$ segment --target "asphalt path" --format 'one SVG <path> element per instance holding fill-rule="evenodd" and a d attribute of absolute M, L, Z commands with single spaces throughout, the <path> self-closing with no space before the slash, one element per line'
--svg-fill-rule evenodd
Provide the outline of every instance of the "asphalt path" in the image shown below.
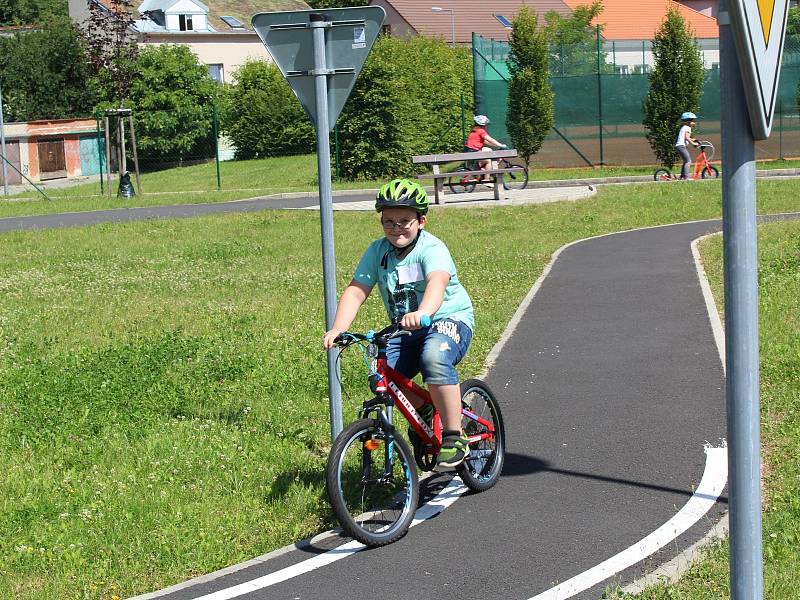
<path fill-rule="evenodd" d="M 563 249 L 485 377 L 503 406 L 509 449 L 503 476 L 495 488 L 483 494 L 465 494 L 436 517 L 413 528 L 405 538 L 385 548 L 365 550 L 296 577 L 237 597 L 253 599 L 345 599 L 371 597 L 402 599 L 433 597 L 443 600 L 482 597 L 526 600 L 539 594 L 626 549 L 669 520 L 689 500 L 705 471 L 704 444 L 720 445 L 725 435 L 724 376 L 690 249 L 690 241 L 721 228 L 718 220 L 631 231 L 585 240 Z M 302 543 L 239 567 L 157 594 L 170 600 L 223 597 L 226 589 L 321 555 L 343 541 L 336 535 L 319 542 Z M 0 220 L 0 231 L 206 214 L 277 207 L 264 200 L 231 203 L 97 212 Z M 701 538 L 727 509 L 724 493 L 705 517 L 661 551 L 572 598 L 598 598 L 606 586 L 633 581 Z M 428 482 L 431 487 L 447 483 L 439 475 Z"/>
<path fill-rule="evenodd" d="M 205 204 L 191 204 L 167 206 L 125 208 L 50 214 L 31 216 L 0 218 L 0 232 L 82 226 L 110 223 L 120 223 L 154 219 L 186 218 L 229 213 L 254 212 L 269 209 L 297 209 L 319 207 L 319 198 L 316 193 L 300 194 L 273 195 L 269 197 Z M 333 204 L 374 199 L 374 192 L 336 192 L 333 196 Z"/>

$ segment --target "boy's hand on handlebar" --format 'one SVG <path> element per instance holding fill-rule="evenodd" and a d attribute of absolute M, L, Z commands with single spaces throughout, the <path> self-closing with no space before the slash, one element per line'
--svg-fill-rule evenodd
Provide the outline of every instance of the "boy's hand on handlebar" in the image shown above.
<path fill-rule="evenodd" d="M 336 340 L 343 332 L 343 330 L 333 328 L 324 334 L 323 341 L 323 345 L 324 349 L 328 350 L 332 348 L 336 345 Z"/>
<path fill-rule="evenodd" d="M 410 330 L 417 330 L 425 326 L 423 323 L 423 318 L 429 321 L 429 317 L 426 313 L 419 311 L 413 311 L 415 312 L 408 313 L 403 316 L 400 323 L 403 329 Z"/>

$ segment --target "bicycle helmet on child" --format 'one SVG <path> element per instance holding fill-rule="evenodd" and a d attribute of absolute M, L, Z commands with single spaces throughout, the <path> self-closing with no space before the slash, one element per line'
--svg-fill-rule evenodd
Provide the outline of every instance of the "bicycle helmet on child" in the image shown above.
<path fill-rule="evenodd" d="M 420 184 L 405 178 L 397 178 L 383 185 L 378 192 L 376 198 L 375 208 L 377 212 L 381 212 L 385 208 L 411 208 L 423 215 L 427 213 L 429 205 L 428 197 L 426 191 Z"/>
<path fill-rule="evenodd" d="M 474 121 L 477 125 L 481 126 L 485 126 L 487 125 L 491 122 L 490 121 L 488 117 L 484 115 L 477 115 L 474 117 Z"/>
<path fill-rule="evenodd" d="M 688 111 L 682 113 L 680 118 L 682 121 L 695 120 L 697 119 L 697 116 L 692 112 Z"/>

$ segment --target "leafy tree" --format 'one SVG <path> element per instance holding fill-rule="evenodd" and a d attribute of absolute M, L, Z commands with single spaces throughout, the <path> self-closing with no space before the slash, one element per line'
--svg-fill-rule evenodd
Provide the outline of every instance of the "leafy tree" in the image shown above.
<path fill-rule="evenodd" d="M 789 8 L 787 17 L 786 34 L 787 36 L 792 35 L 800 35 L 800 9 L 797 5 L 793 7 Z"/>
<path fill-rule="evenodd" d="M 414 169 L 411 163 L 411 155 L 460 150 L 463 146 L 460 103 L 462 96 L 469 98 L 472 94 L 471 52 L 463 48 L 452 48 L 447 40 L 422 36 L 403 38 L 379 35 L 338 121 L 340 173 L 347 178 L 380 178 L 410 174 Z"/>
<path fill-rule="evenodd" d="M 235 84 L 230 88 L 226 97 L 222 129 L 236 146 L 236 158 L 250 158 L 289 155 L 312 152 L 315 147 L 315 131 L 303 108 L 278 68 L 264 61 L 247 61 L 235 74 Z"/>
<path fill-rule="evenodd" d="M 128 103 L 134 111 L 138 148 L 142 157 L 151 158 L 208 157 L 213 150 L 213 107 L 220 92 L 220 86 L 208 76 L 207 68 L 199 63 L 197 58 L 186 46 L 161 45 L 149 46 L 142 50 L 136 65 L 138 73 L 130 87 Z"/>
<path fill-rule="evenodd" d="M 55 17 L 68 17 L 67 0 L 0 0 L 0 25 L 20 25 L 33 24 L 38 25 L 46 22 Z"/>
<path fill-rule="evenodd" d="M 692 32 L 688 30 L 684 19 L 676 9 L 670 8 L 651 43 L 655 66 L 649 77 L 649 90 L 643 104 L 645 135 L 659 161 L 668 168 L 672 168 L 678 158 L 674 148 L 681 113 L 685 111 L 697 112 L 700 104 L 705 76 L 701 54 Z"/>
<path fill-rule="evenodd" d="M 96 90 L 84 58 L 84 50 L 80 33 L 67 17 L 53 18 L 37 30 L 18 33 L 12 37 L 0 38 L 0 78 L 2 82 L 4 106 L 4 117 L 9 121 L 24 121 L 49 118 L 66 118 L 90 115 L 96 99 Z"/>
<path fill-rule="evenodd" d="M 95 2 L 89 4 L 90 16 L 86 23 L 84 31 L 87 49 L 87 55 L 92 71 L 98 79 L 105 99 L 116 106 L 123 106 L 136 73 L 136 62 L 139 55 L 139 44 L 131 28 L 135 20 L 133 13 L 134 6 L 132 0 L 109 0 L 107 7 Z"/>
<path fill-rule="evenodd" d="M 548 11 L 545 15 L 546 24 L 544 28 L 551 46 L 550 61 L 550 70 L 553 75 L 580 75 L 596 73 L 597 69 L 597 27 L 591 23 L 601 14 L 603 8 L 601 0 L 595 0 L 592 4 L 578 6 L 566 17 L 555 11 Z"/>
<path fill-rule="evenodd" d="M 514 145 L 528 166 L 532 156 L 541 148 L 543 141 L 553 124 L 553 92 L 549 80 L 548 57 L 548 40 L 547 33 L 538 27 L 538 18 L 535 12 L 524 6 L 512 21 L 513 28 L 510 38 L 509 68 L 511 75 L 508 94 L 508 110 L 506 120 L 507 129 Z"/>

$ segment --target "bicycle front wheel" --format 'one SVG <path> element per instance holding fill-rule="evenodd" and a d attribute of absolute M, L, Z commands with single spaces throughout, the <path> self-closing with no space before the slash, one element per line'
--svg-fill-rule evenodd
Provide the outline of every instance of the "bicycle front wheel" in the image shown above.
<path fill-rule="evenodd" d="M 464 172 L 464 169 L 460 169 L 453 172 L 453 176 L 450 177 L 447 184 L 452 193 L 458 194 L 459 193 L 469 193 L 475 190 L 477 181 L 477 177 L 469 175 L 463 175 L 459 174 L 459 170 Z"/>
<path fill-rule="evenodd" d="M 529 173 L 525 166 L 522 171 L 512 172 L 503 174 L 503 187 L 507 190 L 521 190 L 526 188 L 528 181 Z M 522 165 L 514 165 L 507 161 L 500 162 L 501 168 L 508 168 Z"/>
<path fill-rule="evenodd" d="M 715 167 L 710 165 L 701 171 L 701 176 L 703 179 L 710 178 L 719 178 L 719 170 Z"/>
<path fill-rule="evenodd" d="M 654 174 L 654 181 L 670 181 L 674 178 L 672 174 L 669 170 L 661 168 L 656 170 Z"/>
<path fill-rule="evenodd" d="M 335 515 L 346 533 L 363 544 L 374 547 L 386 545 L 402 538 L 409 529 L 419 501 L 419 485 L 412 453 L 405 440 L 384 430 L 376 420 L 362 419 L 348 426 L 335 439 L 327 462 L 326 479 L 328 496 Z"/>
<path fill-rule="evenodd" d="M 458 469 L 458 474 L 467 487 L 475 491 L 484 491 L 495 485 L 499 478 L 503 467 L 505 452 L 505 437 L 504 426 L 499 404 L 486 383 L 477 379 L 471 379 L 461 384 L 462 404 L 462 426 L 465 433 L 470 439 L 470 452 L 463 464 Z"/>

